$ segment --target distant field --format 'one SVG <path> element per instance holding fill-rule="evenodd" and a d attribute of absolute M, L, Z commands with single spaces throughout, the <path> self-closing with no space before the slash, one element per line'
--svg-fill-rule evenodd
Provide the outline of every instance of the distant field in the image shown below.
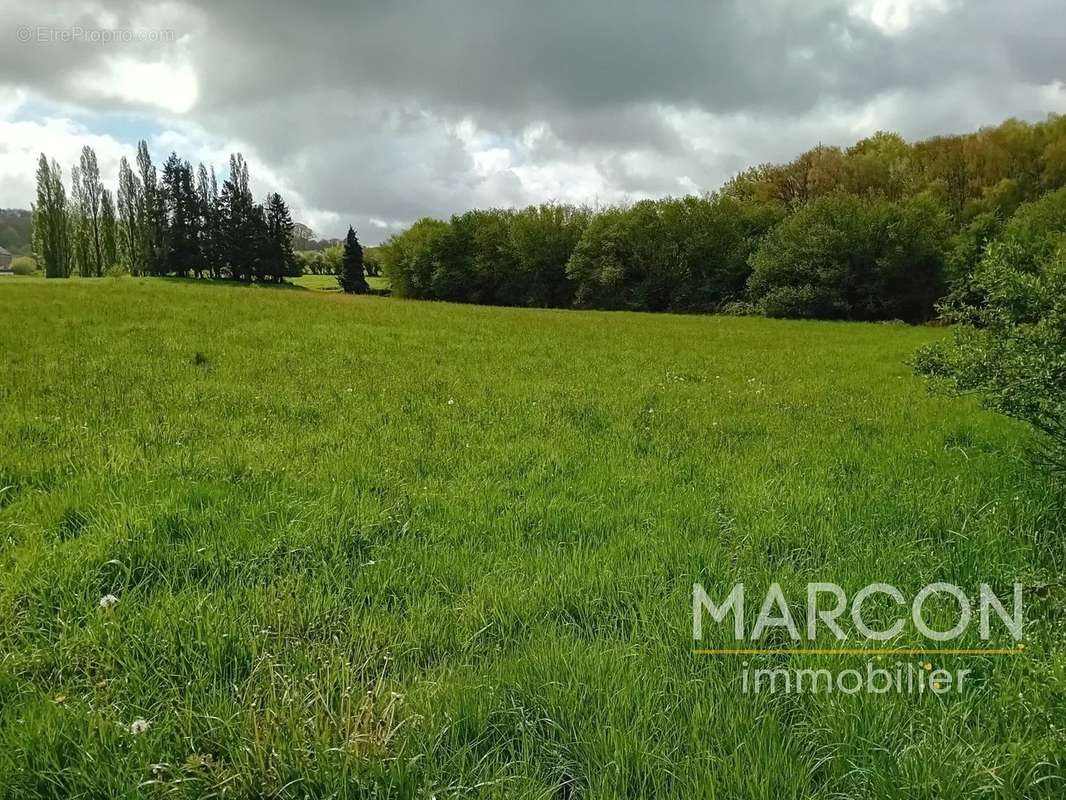
<path fill-rule="evenodd" d="M 932 397 L 903 361 L 938 330 L 900 326 L 492 308 L 146 279 L 11 280 L 0 287 L 0 797 L 119 797 L 866 798 L 1061 797 L 1066 789 L 1066 649 L 1061 634 L 1063 535 L 1055 488 L 1025 463 L 1023 429 L 963 401 Z M 947 658 L 974 669 L 975 684 L 960 696 L 743 695 L 737 658 L 692 655 L 692 582 L 723 593 L 738 580 L 760 593 L 775 580 L 798 602 L 808 581 L 834 581 L 849 588 L 885 580 L 910 593 L 934 580 L 1004 586 L 1021 579 L 1054 611 L 1032 607 L 1024 656 Z M 866 659 L 775 656 L 775 663 L 818 666 Z M 712 632 L 704 647 L 733 645 L 725 630 Z M 127 731 L 135 718 L 150 723 L 140 736 Z M 298 280 L 315 289 L 333 279 Z"/>
<path fill-rule="evenodd" d="M 314 275 L 306 274 L 296 278 L 288 279 L 290 283 L 306 288 L 323 291 L 341 291 L 334 275 Z M 372 289 L 388 289 L 389 283 L 385 277 L 368 277 L 367 281 Z"/>

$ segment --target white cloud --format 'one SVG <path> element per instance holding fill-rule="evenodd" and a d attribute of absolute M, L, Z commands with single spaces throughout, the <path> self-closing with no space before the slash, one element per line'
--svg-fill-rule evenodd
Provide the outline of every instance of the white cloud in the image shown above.
<path fill-rule="evenodd" d="M 74 80 L 74 86 L 88 100 L 114 100 L 136 106 L 153 106 L 169 112 L 180 114 L 190 111 L 195 105 L 199 92 L 196 72 L 190 64 L 179 61 L 140 62 L 124 56 L 108 57 L 97 70 L 79 73 Z"/>
<path fill-rule="evenodd" d="M 35 173 L 39 156 L 43 152 L 50 158 L 56 159 L 63 169 L 65 178 L 69 181 L 71 166 L 77 162 L 83 146 L 88 145 L 94 148 L 105 184 L 115 189 L 119 160 L 124 155 L 132 157 L 132 148 L 110 136 L 95 134 L 69 119 L 47 118 L 37 121 L 17 121 L 0 116 L 0 184 L 4 192 L 0 206 L 28 208 L 35 198 Z"/>
<path fill-rule="evenodd" d="M 922 17 L 932 14 L 942 14 L 947 12 L 951 6 L 955 4 L 955 0 L 852 0 L 849 11 L 853 17 L 863 19 L 872 23 L 883 32 L 890 35 L 902 34 Z"/>

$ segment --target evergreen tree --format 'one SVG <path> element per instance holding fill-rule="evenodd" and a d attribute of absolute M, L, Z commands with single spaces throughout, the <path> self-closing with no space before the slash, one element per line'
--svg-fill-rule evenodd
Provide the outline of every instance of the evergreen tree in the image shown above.
<path fill-rule="evenodd" d="M 351 225 L 345 239 L 343 255 L 337 276 L 342 290 L 347 293 L 366 293 L 370 290 L 364 274 L 362 248 Z"/>
<path fill-rule="evenodd" d="M 264 281 L 271 278 L 269 242 L 269 232 L 266 207 L 262 204 L 255 204 L 253 209 L 251 229 L 252 233 L 252 241 L 251 254 L 252 258 L 251 269 L 252 276 L 257 280 Z"/>
<path fill-rule="evenodd" d="M 274 280 L 280 283 L 284 277 L 293 275 L 296 268 L 296 261 L 292 246 L 293 224 L 290 213 L 284 201 L 277 192 L 269 196 L 266 211 L 266 273 Z"/>
<path fill-rule="evenodd" d="M 222 253 L 222 239 L 220 221 L 219 195 L 217 181 L 213 167 L 209 171 L 200 163 L 197 173 L 197 185 L 196 189 L 199 219 L 199 246 L 200 264 L 215 278 L 221 277 Z"/>
<path fill-rule="evenodd" d="M 247 164 L 239 153 L 230 158 L 230 177 L 224 182 L 220 198 L 220 221 L 223 262 L 231 277 L 238 280 L 251 280 L 257 272 L 259 235 L 262 230 L 259 225 L 257 207 L 249 190 Z"/>
<path fill-rule="evenodd" d="M 190 270 L 199 269 L 199 204 L 193 181 L 191 164 L 178 158 L 173 152 L 164 165 L 162 181 L 166 216 L 165 254 L 164 259 L 166 273 L 186 276 Z"/>
<path fill-rule="evenodd" d="M 44 265 L 46 277 L 69 277 L 71 266 L 67 198 L 59 165 L 54 160 L 49 161 L 43 153 L 39 157 L 37 176 L 37 199 L 33 211 L 33 250 L 38 261 Z"/>

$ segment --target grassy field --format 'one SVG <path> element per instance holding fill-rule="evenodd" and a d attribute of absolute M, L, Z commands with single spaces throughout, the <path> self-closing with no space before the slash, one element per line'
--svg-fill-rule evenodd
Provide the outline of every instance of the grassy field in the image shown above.
<path fill-rule="evenodd" d="M 316 275 L 306 274 L 299 277 L 288 279 L 290 283 L 303 288 L 331 292 L 340 292 L 336 277 L 332 275 Z M 373 290 L 387 290 L 390 284 L 386 278 L 372 276 L 367 278 L 368 283 Z"/>
<path fill-rule="evenodd" d="M 1061 797 L 1066 790 L 1066 648 L 1062 639 L 1064 549 L 1060 493 L 1023 460 L 1024 430 L 965 401 L 930 396 L 904 360 L 938 331 L 899 326 L 483 308 L 230 285 L 133 279 L 53 282 L 25 278 L 0 285 L 0 797 L 118 797 L 867 798 Z M 962 695 L 743 695 L 738 658 L 692 654 L 692 582 L 722 594 L 741 580 L 758 596 L 775 580 L 800 604 L 807 581 L 834 581 L 849 589 L 884 580 L 910 593 L 933 580 L 1030 586 L 1024 655 L 942 659 L 974 669 L 974 682 Z M 766 656 L 773 663 L 864 666 L 866 658 Z M 703 646 L 734 644 L 726 628 L 711 631 Z M 894 645 L 923 644 L 910 629 Z"/>

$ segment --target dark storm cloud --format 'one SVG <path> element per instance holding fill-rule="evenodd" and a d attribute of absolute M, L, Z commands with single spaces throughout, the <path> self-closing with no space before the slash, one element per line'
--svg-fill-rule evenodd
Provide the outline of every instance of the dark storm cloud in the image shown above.
<path fill-rule="evenodd" d="M 538 201 L 548 192 L 642 196 L 716 187 L 728 174 L 751 163 L 788 157 L 818 142 L 847 142 L 877 127 L 895 127 L 912 136 L 973 127 L 1011 115 L 1038 116 L 1066 105 L 1051 86 L 1065 77 L 1059 3 L 1043 0 L 958 2 L 954 0 L 735 0 L 657 4 L 612 0 L 546 0 L 539 2 L 466 0 L 296 4 L 279 0 L 195 1 L 154 6 L 131 2 L 41 4 L 7 0 L 4 24 L 98 24 L 101 18 L 117 27 L 166 25 L 182 38 L 171 45 L 131 45 L 122 55 L 136 59 L 183 58 L 197 74 L 197 101 L 184 117 L 220 140 L 246 142 L 313 207 L 344 217 L 404 221 L 481 204 Z M 57 102 L 85 103 L 85 78 L 109 64 L 114 47 L 0 47 L 0 84 L 22 86 Z"/>
<path fill-rule="evenodd" d="M 914 88 L 994 70 L 989 78 L 1043 82 L 1063 77 L 1061 53 L 1066 37 L 1057 21 L 1061 5 L 1048 0 L 1002 3 L 989 0 L 936 11 L 936 4 L 914 2 L 914 25 L 899 36 L 889 36 L 841 2 L 765 0 L 676 1 L 663 5 L 613 0 L 475 1 L 408 0 L 404 2 L 315 5 L 241 1 L 202 5 L 214 34 L 202 37 L 198 45 L 223 67 L 206 88 L 206 103 L 228 103 L 235 95 L 258 99 L 276 90 L 325 84 L 415 98 L 464 113 L 480 110 L 524 123 L 532 111 L 586 111 L 648 103 L 698 106 L 721 113 L 764 109 L 795 114 L 811 108 L 827 96 L 857 102 L 887 88 Z M 231 64 L 220 44 L 238 56 Z"/>

